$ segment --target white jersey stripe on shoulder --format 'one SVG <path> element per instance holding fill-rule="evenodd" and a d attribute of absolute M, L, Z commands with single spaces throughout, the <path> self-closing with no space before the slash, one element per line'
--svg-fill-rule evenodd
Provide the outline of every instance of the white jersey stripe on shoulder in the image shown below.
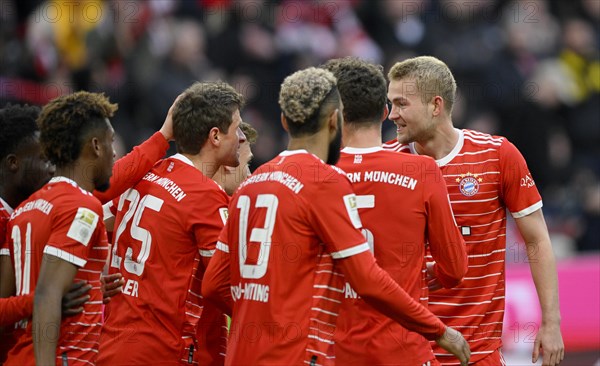
<path fill-rule="evenodd" d="M 475 138 L 474 137 L 465 135 L 465 140 L 468 140 L 474 142 L 474 143 L 484 145 L 484 144 L 496 146 L 501 146 L 501 143 L 493 141 L 480 140 Z"/>
<path fill-rule="evenodd" d="M 336 259 L 340 259 L 349 257 L 367 251 L 371 250 L 370 249 L 367 243 L 365 243 L 352 247 L 336 252 L 331 253 L 332 258 Z"/>

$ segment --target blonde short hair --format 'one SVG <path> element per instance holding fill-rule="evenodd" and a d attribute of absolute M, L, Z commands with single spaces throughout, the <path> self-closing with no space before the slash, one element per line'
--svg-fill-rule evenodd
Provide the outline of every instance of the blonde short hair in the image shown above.
<path fill-rule="evenodd" d="M 430 102 L 433 97 L 438 96 L 442 97 L 445 103 L 445 108 L 448 114 L 450 114 L 455 100 L 456 92 L 456 82 L 449 68 L 443 61 L 431 56 L 421 56 L 412 58 L 396 63 L 390 70 L 388 74 L 388 80 L 395 81 L 405 79 L 413 79 L 424 103 Z"/>
<path fill-rule="evenodd" d="M 306 69 L 298 71 L 287 77 L 282 83 L 279 98 L 279 104 L 284 115 L 290 125 L 295 125 L 301 129 L 307 129 L 312 130 L 304 132 L 315 132 L 311 127 L 302 128 L 298 125 L 307 125 L 319 118 L 318 114 L 327 98 L 336 87 L 336 79 L 331 72 L 320 68 L 311 67 Z"/>

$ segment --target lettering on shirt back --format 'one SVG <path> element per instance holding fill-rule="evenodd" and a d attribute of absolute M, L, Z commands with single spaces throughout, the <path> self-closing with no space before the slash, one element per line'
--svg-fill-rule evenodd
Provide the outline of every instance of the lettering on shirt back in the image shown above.
<path fill-rule="evenodd" d="M 53 204 L 43 199 L 38 199 L 34 201 L 27 202 L 24 206 L 20 207 L 13 212 L 11 216 L 11 220 L 17 217 L 23 213 L 31 211 L 36 210 L 40 211 L 48 216 L 53 208 Z"/>
<path fill-rule="evenodd" d="M 377 170 L 375 171 L 353 172 L 347 174 L 348 179 L 353 183 L 363 182 L 367 182 L 384 183 L 395 185 L 409 189 L 414 191 L 419 180 L 407 176 L 392 172 L 382 171 Z"/>
<path fill-rule="evenodd" d="M 162 177 L 153 173 L 149 172 L 142 179 L 153 183 L 158 185 L 166 190 L 170 194 L 179 202 L 186 197 L 186 193 L 174 182 L 168 178 Z"/>

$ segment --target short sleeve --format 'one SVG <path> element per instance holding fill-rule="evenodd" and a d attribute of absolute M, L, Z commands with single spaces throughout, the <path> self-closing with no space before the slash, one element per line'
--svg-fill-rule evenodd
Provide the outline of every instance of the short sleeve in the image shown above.
<path fill-rule="evenodd" d="M 101 232 L 104 228 L 102 221 L 102 209 L 99 202 L 92 202 L 89 199 L 84 202 L 79 201 L 65 204 L 59 212 L 58 210 L 53 218 L 52 229 L 48 242 L 43 252 L 54 256 L 71 263 L 79 267 L 83 267 L 87 262 L 91 248 L 101 237 Z"/>
<path fill-rule="evenodd" d="M 518 218 L 526 216 L 534 212 L 542 207 L 542 201 L 532 176 L 522 155 L 516 147 L 508 141 L 504 140 L 499 150 L 499 154 L 501 173 L 501 180 L 502 198 L 506 206 L 514 218 Z"/>
<path fill-rule="evenodd" d="M 344 175 L 338 173 L 341 179 L 326 180 L 320 184 L 312 194 L 311 201 L 320 203 L 316 205 L 310 205 L 313 225 L 318 235 L 334 259 L 341 259 L 367 251 L 369 247 L 361 231 L 362 225 L 358 211 L 357 198 L 352 189 L 350 183 Z"/>
<path fill-rule="evenodd" d="M 208 191 L 192 205 L 193 209 L 188 218 L 188 224 L 194 235 L 201 257 L 212 257 L 220 234 L 227 220 L 228 214 L 228 197 L 225 192 L 219 189 L 215 189 Z"/>

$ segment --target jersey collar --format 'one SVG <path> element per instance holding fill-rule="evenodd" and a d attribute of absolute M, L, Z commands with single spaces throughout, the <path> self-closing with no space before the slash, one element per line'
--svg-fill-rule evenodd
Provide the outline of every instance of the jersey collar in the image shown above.
<path fill-rule="evenodd" d="M 444 166 L 454 159 L 462 149 L 464 144 L 464 134 L 462 129 L 455 129 L 459 134 L 458 140 L 456 144 L 449 154 L 444 157 L 440 159 L 436 160 L 437 165 L 440 167 Z M 409 148 L 412 154 L 419 155 L 419 154 L 416 150 L 414 142 L 409 143 Z"/>
<path fill-rule="evenodd" d="M 192 161 L 187 157 L 179 153 L 176 154 L 170 157 L 173 159 L 179 160 L 193 167 L 195 167 Z"/>
<path fill-rule="evenodd" d="M 13 212 L 13 208 L 4 200 L 0 197 L 0 203 L 5 210 L 6 210 L 8 214 L 12 214 Z"/>
<path fill-rule="evenodd" d="M 80 188 L 78 184 L 73 180 L 69 178 L 62 176 L 54 176 L 56 177 L 52 177 L 48 183 L 51 184 L 63 182 L 66 183 L 73 185 L 75 187 Z"/>
<path fill-rule="evenodd" d="M 290 156 L 300 154 L 309 154 L 309 152 L 307 150 L 303 149 L 298 149 L 296 150 L 285 150 L 283 151 L 278 155 L 283 156 Z"/>
<path fill-rule="evenodd" d="M 346 147 L 341 150 L 341 152 L 351 154 L 367 154 L 376 152 L 383 151 L 383 148 L 380 146 L 374 146 L 376 147 L 360 148 L 350 147 Z"/>

